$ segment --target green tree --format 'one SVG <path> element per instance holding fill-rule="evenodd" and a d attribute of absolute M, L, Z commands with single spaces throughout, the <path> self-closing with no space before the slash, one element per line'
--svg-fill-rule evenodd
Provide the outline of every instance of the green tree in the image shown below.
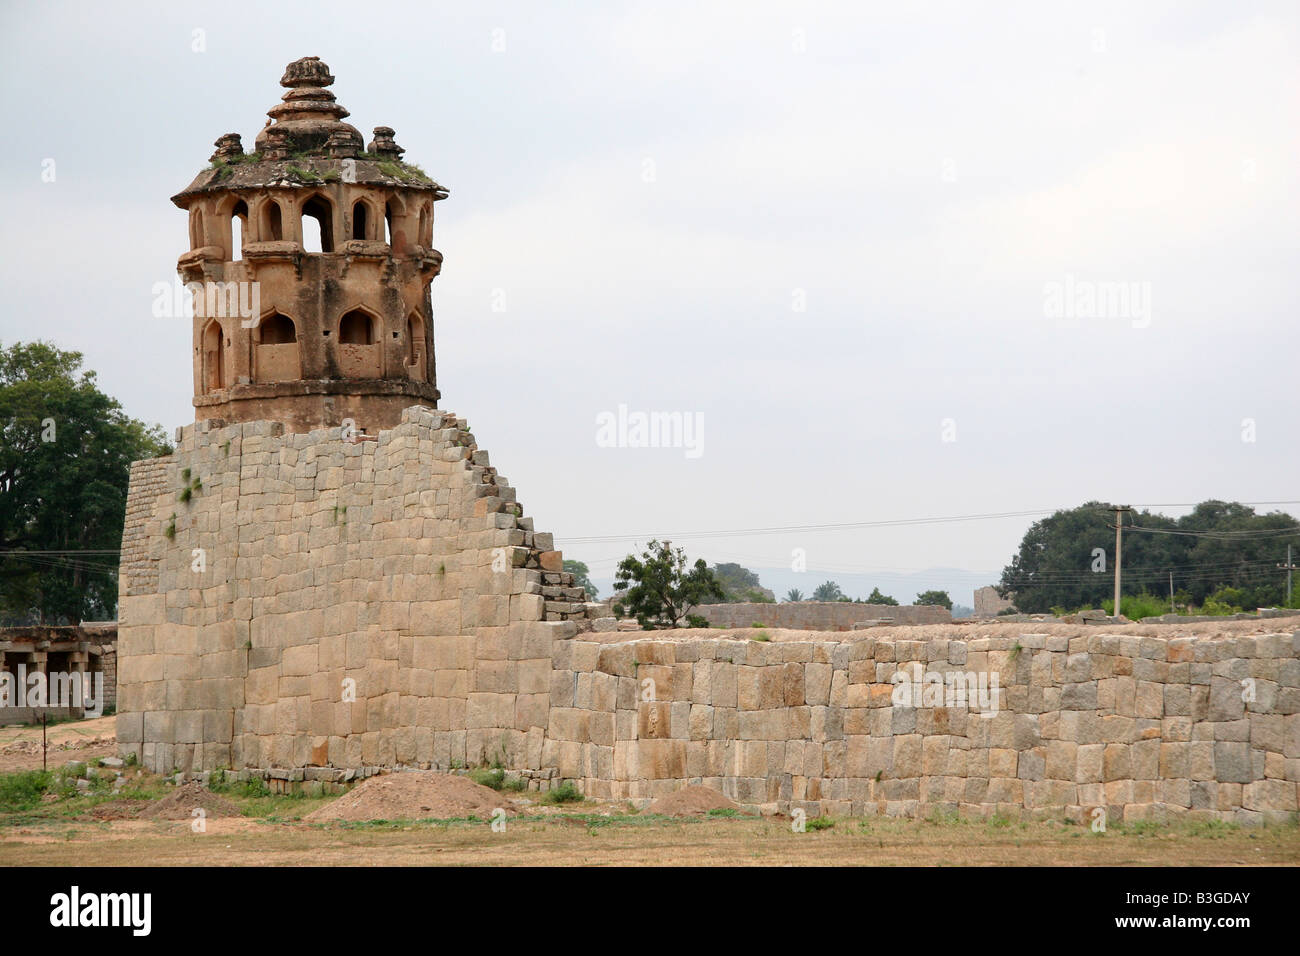
<path fill-rule="evenodd" d="M 700 558 L 688 570 L 684 548 L 672 549 L 670 541 L 651 540 L 641 556 L 629 555 L 618 564 L 615 585 L 617 591 L 624 591 L 614 612 L 619 616 L 629 615 L 635 617 L 644 629 L 701 626 L 702 619 L 688 612 L 708 597 L 720 597 L 724 592 L 714 574 Z"/>
<path fill-rule="evenodd" d="M 1200 503 L 1191 513 L 1176 520 L 1150 511 L 1135 511 L 1124 516 L 1123 559 L 1122 589 L 1125 595 L 1153 594 L 1167 596 L 1171 571 L 1175 588 L 1186 600 L 1198 605 L 1223 586 L 1239 588 L 1248 608 L 1284 600 L 1284 578 L 1275 565 L 1284 559 L 1286 544 L 1300 545 L 1300 521 L 1280 512 L 1260 515 L 1247 505 L 1212 500 Z M 1031 525 L 1011 562 L 1003 571 L 998 590 L 1005 597 L 1013 594 L 1017 608 L 1026 613 L 1043 613 L 1055 608 L 1099 607 L 1113 595 L 1114 515 L 1109 504 L 1093 501 L 1072 509 L 1061 510 Z"/>
<path fill-rule="evenodd" d="M 794 603 L 801 602 L 805 600 L 803 593 L 798 589 L 790 589 L 785 596 L 785 601 Z"/>
<path fill-rule="evenodd" d="M 589 601 L 596 601 L 599 589 L 589 580 L 589 567 L 583 562 L 565 559 L 563 563 L 563 570 L 574 575 L 574 585 L 585 589 Z"/>
<path fill-rule="evenodd" d="M 915 603 L 918 605 L 932 605 L 944 607 L 950 611 L 953 609 L 953 603 L 947 592 L 942 590 L 927 590 L 917 594 Z"/>
<path fill-rule="evenodd" d="M 866 599 L 864 603 L 880 605 L 898 606 L 899 602 L 892 597 L 881 593 L 877 586 Z"/>
<path fill-rule="evenodd" d="M 812 600 L 821 602 L 838 601 L 846 600 L 846 597 L 836 582 L 832 581 L 827 581 L 817 587 L 814 591 L 812 596 Z"/>
<path fill-rule="evenodd" d="M 720 599 L 705 599 L 700 604 L 749 602 L 766 603 L 775 603 L 775 594 L 763 587 L 757 574 L 736 563 L 718 563 L 713 566 L 712 571 L 724 591 L 724 596 Z"/>
<path fill-rule="evenodd" d="M 0 348 L 0 617 L 13 622 L 71 623 L 114 616 L 116 609 L 118 560 L 131 462 L 171 452 L 160 428 L 126 417 L 118 402 L 98 390 L 95 372 L 81 369 L 83 356 L 40 341 Z"/>

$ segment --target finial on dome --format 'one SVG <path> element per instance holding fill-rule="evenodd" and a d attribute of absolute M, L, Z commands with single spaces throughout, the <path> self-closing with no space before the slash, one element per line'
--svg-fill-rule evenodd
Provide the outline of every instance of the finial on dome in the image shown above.
<path fill-rule="evenodd" d="M 386 126 L 374 127 L 374 140 L 367 146 L 367 151 L 382 156 L 400 159 L 405 150 L 394 142 L 394 130 Z"/>
<path fill-rule="evenodd" d="M 280 81 L 281 85 L 289 88 L 306 87 L 326 87 L 332 84 L 335 78 L 329 71 L 329 67 L 318 56 L 302 57 L 288 64 L 284 74 Z"/>
<path fill-rule="evenodd" d="M 215 140 L 216 151 L 210 158 L 210 163 L 219 160 L 227 160 L 244 156 L 240 133 L 227 133 Z"/>

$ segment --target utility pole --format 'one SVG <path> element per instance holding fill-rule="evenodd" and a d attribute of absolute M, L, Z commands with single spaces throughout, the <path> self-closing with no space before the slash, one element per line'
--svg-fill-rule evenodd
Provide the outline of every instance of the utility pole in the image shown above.
<path fill-rule="evenodd" d="M 1171 613 L 1176 613 L 1174 602 L 1174 591 L 1172 571 L 1171 569 L 1169 572 L 1169 589 L 1170 597 Z"/>
<path fill-rule="evenodd" d="M 1292 560 L 1292 545 L 1287 545 L 1287 559 L 1285 565 L 1279 564 L 1278 568 L 1287 570 L 1286 604 L 1290 606 L 1292 598 L 1292 573 L 1297 567 Z"/>
<path fill-rule="evenodd" d="M 1116 515 L 1116 540 L 1114 566 L 1114 597 L 1113 616 L 1118 617 L 1121 612 L 1121 577 L 1122 555 L 1122 514 L 1132 510 L 1125 506 L 1117 506 L 1112 509 Z"/>

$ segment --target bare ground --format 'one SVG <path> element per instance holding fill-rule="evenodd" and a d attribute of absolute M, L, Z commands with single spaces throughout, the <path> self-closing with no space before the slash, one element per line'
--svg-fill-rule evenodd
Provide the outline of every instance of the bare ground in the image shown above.
<path fill-rule="evenodd" d="M 54 724 L 46 728 L 48 751 L 47 757 L 49 769 L 56 769 L 71 760 L 90 762 L 100 758 L 118 755 L 115 739 L 116 719 L 113 715 L 99 718 Z M 0 728 L 0 772 L 42 769 L 42 727 L 38 725 L 13 725 Z"/>
<path fill-rule="evenodd" d="M 1177 826 L 1093 834 L 1083 827 L 1036 823 L 999 828 L 985 823 L 839 820 L 832 829 L 795 834 L 786 819 L 708 818 L 695 822 L 629 816 L 607 819 L 587 812 L 510 820 L 505 832 L 493 832 L 488 823 L 418 823 L 382 826 L 311 825 L 301 822 L 272 822 L 244 817 L 207 820 L 205 833 L 194 833 L 189 823 L 134 820 L 105 823 L 69 821 L 50 827 L 21 827 L 0 833 L 0 865 L 223 865 L 246 866 L 340 865 L 526 865 L 567 866 L 750 865 L 984 866 L 1009 865 L 1082 866 L 1102 865 L 1209 866 L 1295 865 L 1300 862 L 1300 828 L 1272 827 L 1197 833 Z"/>

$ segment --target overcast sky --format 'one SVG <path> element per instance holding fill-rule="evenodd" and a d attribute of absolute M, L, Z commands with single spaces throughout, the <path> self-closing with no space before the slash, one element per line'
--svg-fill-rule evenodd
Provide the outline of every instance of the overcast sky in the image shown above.
<path fill-rule="evenodd" d="M 226 3 L 5 3 L 0 9 L 0 78 L 3 107 L 0 342 L 41 337 L 79 352 L 131 415 L 172 427 L 193 421 L 189 323 L 151 317 L 152 290 L 188 247 L 186 215 L 168 201 L 204 167 L 220 133 L 239 132 L 250 149 L 289 60 L 318 54 L 334 71 L 334 91 L 363 135 L 388 124 L 412 160 L 452 192 L 437 208 L 434 242 L 446 261 L 432 288 L 440 404 L 464 416 L 541 529 L 606 580 L 616 559 L 650 535 L 1054 509 L 1100 498 L 1145 506 L 1217 498 L 1257 501 L 1299 499 L 1297 220 L 1300 17 L 1296 3 L 625 3 Z M 788 570 L 796 547 L 807 555 L 807 591 L 828 576 L 944 567 L 994 573 L 1010 560 L 1031 516 L 951 524 L 682 539 L 691 556 Z M 684 413 L 703 423 L 694 448 L 601 447 L 597 420 L 617 411 Z M 1089 295 L 1127 291 L 1128 314 Z"/>

